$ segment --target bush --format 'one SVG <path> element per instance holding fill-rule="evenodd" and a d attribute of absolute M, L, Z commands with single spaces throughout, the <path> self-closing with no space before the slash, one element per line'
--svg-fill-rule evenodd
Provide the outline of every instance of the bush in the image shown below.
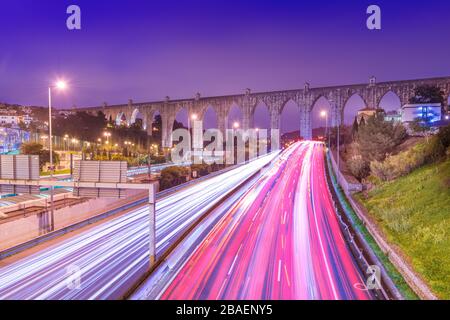
<path fill-rule="evenodd" d="M 403 142 L 407 136 L 406 131 L 402 124 L 397 124 L 385 121 L 382 115 L 376 115 L 369 118 L 366 123 L 360 125 L 355 138 L 359 151 L 365 161 L 371 161 L 375 160 L 380 161 L 384 160 L 387 154 L 392 152 L 394 148 Z"/>
<path fill-rule="evenodd" d="M 42 144 L 34 142 L 30 142 L 26 143 L 23 143 L 20 148 L 21 152 L 21 154 L 28 155 L 38 155 L 39 157 L 39 162 L 40 170 L 42 171 L 46 163 L 50 162 L 50 154 L 49 150 L 44 149 Z M 60 161 L 59 156 L 55 151 L 52 152 L 53 156 L 53 161 L 54 165 L 58 165 Z"/>
<path fill-rule="evenodd" d="M 385 161 L 379 161 L 375 160 L 370 163 L 370 168 L 372 175 L 383 181 L 387 181 L 392 179 L 395 177 L 395 173 L 394 175 L 395 170 L 392 165 L 391 162 L 386 159 Z"/>
<path fill-rule="evenodd" d="M 174 166 L 173 167 L 169 167 L 164 169 L 161 171 L 160 188 L 162 190 L 170 188 L 186 182 L 186 177 L 188 174 L 188 169 L 184 167 Z"/>
<path fill-rule="evenodd" d="M 411 229 L 412 225 L 411 218 L 411 210 L 402 206 L 397 207 L 387 208 L 380 210 L 380 215 L 388 227 L 393 231 L 399 233 L 403 233 L 407 232 Z"/>
<path fill-rule="evenodd" d="M 166 162 L 166 157 L 162 155 L 163 156 L 155 155 L 151 155 L 151 157 L 152 163 L 157 164 L 161 164 Z"/>
<path fill-rule="evenodd" d="M 441 159 L 446 156 L 446 149 L 450 140 L 449 136 L 450 132 L 449 127 L 445 127 L 435 136 L 430 139 L 428 143 L 421 143 L 408 150 L 393 156 L 391 155 L 387 156 L 384 161 L 379 161 L 375 160 L 370 163 L 371 174 L 383 181 L 389 181 L 409 173 L 427 163 L 433 163 Z"/>
<path fill-rule="evenodd" d="M 363 160 L 361 156 L 354 156 L 349 160 L 348 161 L 348 167 L 353 176 L 357 178 L 360 182 L 370 174 L 370 170 L 369 163 Z"/>
<path fill-rule="evenodd" d="M 193 164 L 195 165 L 191 165 L 191 171 L 197 171 L 197 175 L 201 177 L 201 176 L 205 176 L 209 174 L 212 171 L 210 166 L 206 164 Z"/>

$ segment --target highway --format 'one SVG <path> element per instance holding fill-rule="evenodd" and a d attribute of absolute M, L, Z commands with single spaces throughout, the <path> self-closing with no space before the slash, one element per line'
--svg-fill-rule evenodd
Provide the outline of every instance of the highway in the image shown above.
<path fill-rule="evenodd" d="M 173 275 L 169 278 L 155 278 L 162 273 L 156 271 L 132 298 L 141 300 L 143 292 L 154 292 L 146 298 L 171 299 L 324 299 L 329 300 L 352 299 L 372 299 L 370 292 L 356 288 L 364 281 L 360 271 L 354 260 L 341 232 L 331 197 L 326 184 L 323 143 L 315 142 L 300 142 L 284 151 L 281 156 L 268 172 L 261 177 L 210 229 L 201 242 L 195 237 L 187 237 L 180 246 L 190 249 L 190 253 L 182 255 L 175 262 L 173 257 L 167 257 L 171 263 L 168 269 Z"/>
<path fill-rule="evenodd" d="M 126 214 L 97 226 L 27 257 L 14 262 L 0 269 L 0 300 L 11 299 L 117 299 L 122 297 L 130 287 L 148 268 L 148 206 L 143 206 Z M 156 206 L 156 225 L 157 255 L 161 255 L 168 247 L 178 240 L 181 234 L 201 216 L 224 198 L 240 184 L 273 160 L 278 154 L 270 154 L 214 177 L 189 186 L 159 200 Z M 80 274 L 80 285 L 73 286 L 73 274 Z"/>

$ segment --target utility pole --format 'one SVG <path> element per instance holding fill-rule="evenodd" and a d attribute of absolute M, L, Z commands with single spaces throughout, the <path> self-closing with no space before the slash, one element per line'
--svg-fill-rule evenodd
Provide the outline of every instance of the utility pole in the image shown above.
<path fill-rule="evenodd" d="M 53 180 L 53 156 L 52 135 L 52 104 L 51 87 L 49 87 L 48 90 L 49 115 L 49 119 L 48 123 L 49 129 L 49 148 L 50 168 L 50 179 Z M 54 199 L 54 191 L 53 186 L 50 186 L 50 201 L 51 223 L 51 231 L 55 230 L 54 229 L 54 207 L 53 203 Z"/>
<path fill-rule="evenodd" d="M 149 189 L 149 198 L 148 202 L 149 208 L 149 258 L 150 268 L 152 268 L 156 261 L 156 208 L 155 204 L 156 192 L 156 184 L 151 182 Z"/>

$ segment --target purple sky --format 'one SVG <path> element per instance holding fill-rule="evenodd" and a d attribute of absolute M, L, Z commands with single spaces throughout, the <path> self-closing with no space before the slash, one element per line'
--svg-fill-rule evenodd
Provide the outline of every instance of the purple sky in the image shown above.
<path fill-rule="evenodd" d="M 46 86 L 56 78 L 63 77 L 70 81 L 71 90 L 54 98 L 59 107 L 100 105 L 104 100 L 110 104 L 126 103 L 129 98 L 139 102 L 163 99 L 167 95 L 173 98 L 189 98 L 199 91 L 203 96 L 242 93 L 248 86 L 253 92 L 261 91 L 301 88 L 306 80 L 313 86 L 323 86 L 367 82 L 370 75 L 375 75 L 379 81 L 450 75 L 450 33 L 449 22 L 450 2 L 445 0 L 413 1 L 377 1 L 349 0 L 345 1 L 221 0 L 176 1 L 172 0 L 150 1 L 139 0 L 110 1 L 14 0 L 0 3 L 0 101 L 32 105 L 46 105 Z M 378 4 L 382 10 L 382 31 L 368 31 L 365 25 L 366 9 L 369 4 Z M 68 31 L 65 25 L 66 9 L 69 4 L 78 4 L 82 11 L 82 31 Z M 282 131 L 298 129 L 298 116 L 289 104 L 283 115 Z M 268 115 L 264 108 L 257 108 L 256 126 L 264 127 L 268 120 Z M 351 121 L 351 112 L 361 107 L 361 101 L 353 98 L 347 109 L 346 120 Z M 388 97 L 382 102 L 386 108 L 398 107 L 395 97 Z M 326 103 L 320 102 L 314 109 L 314 126 L 322 124 L 317 120 L 318 109 L 326 108 Z M 239 116 L 231 113 L 231 120 Z M 207 119 L 215 117 L 208 112 Z"/>

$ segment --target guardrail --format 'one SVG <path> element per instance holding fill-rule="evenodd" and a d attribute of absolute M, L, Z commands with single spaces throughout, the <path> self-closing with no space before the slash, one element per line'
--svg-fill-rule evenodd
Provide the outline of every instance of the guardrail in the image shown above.
<path fill-rule="evenodd" d="M 133 200 L 126 204 L 99 214 L 87 219 L 57 230 L 48 233 L 10 248 L 0 251 L 0 260 L 23 251 L 44 242 L 78 229 L 87 225 L 92 224 L 116 214 L 122 211 L 129 210 L 138 206 L 145 205 L 148 200 L 148 195 L 142 196 L 137 200 Z M 234 165 L 207 175 L 171 188 L 156 193 L 156 199 L 158 200 L 184 188 L 188 187 L 193 184 L 213 177 L 229 171 L 242 165 L 250 163 L 255 160 L 261 158 L 259 157 L 240 164 Z"/>
<path fill-rule="evenodd" d="M 376 244 L 398 271 L 410 287 L 421 299 L 434 300 L 437 298 L 423 281 L 413 272 L 411 268 L 401 257 L 392 246 L 386 242 L 372 221 L 369 220 L 361 207 L 356 202 L 350 193 L 346 193 L 341 184 L 344 194 L 339 194 L 338 186 L 337 185 L 339 182 L 336 178 L 332 162 L 333 159 L 331 154 L 327 152 L 328 169 L 331 177 L 335 179 L 335 183 L 333 186 L 338 197 L 345 197 L 345 200 L 340 199 L 340 202 L 345 202 L 346 199 L 351 208 L 346 208 L 345 204 L 341 206 L 352 224 L 354 224 L 353 217 L 352 219 L 351 214 L 346 211 L 349 209 L 353 210 L 354 214 L 362 223 L 374 240 Z M 386 270 L 381 262 L 373 252 L 361 233 L 356 229 L 355 229 L 359 239 L 361 239 L 365 251 L 369 253 L 372 259 L 383 268 L 381 269 L 384 279 L 389 279 L 388 283 L 391 288 L 397 292 L 395 296 L 402 296 L 388 275 Z"/>
<path fill-rule="evenodd" d="M 27 208 L 38 206 L 43 206 L 43 208 L 47 208 L 48 206 L 48 199 L 46 198 L 43 198 L 39 199 L 34 199 L 17 203 L 2 207 L 0 207 L 0 214 L 5 214 L 16 211 L 21 210 L 23 210 Z M 63 193 L 54 195 L 54 201 L 62 200 L 64 199 L 71 198 L 71 196 L 69 192 L 65 193 Z M 0 219 L 0 223 L 2 222 Z"/>
<path fill-rule="evenodd" d="M 335 211 L 340 223 L 341 229 L 357 262 L 362 270 L 369 270 L 370 266 L 375 264 L 380 267 L 381 277 L 381 283 L 380 283 L 382 298 L 389 299 L 391 295 L 398 300 L 402 300 L 404 299 L 389 276 L 382 263 L 374 253 L 365 239 L 358 229 L 354 227 L 354 222 L 351 216 L 348 212 L 342 197 L 345 196 L 339 192 L 338 181 L 331 162 L 330 152 L 326 152 L 327 182 L 327 186 L 334 199 L 337 199 L 338 203 L 334 202 Z M 388 287 L 388 292 L 383 288 L 383 284 Z"/>
<path fill-rule="evenodd" d="M 169 246 L 158 258 L 152 268 L 143 275 L 140 278 L 125 294 L 123 297 L 125 299 L 129 299 L 141 286 L 145 285 L 145 281 L 165 260 L 180 244 L 198 225 L 208 217 L 210 213 L 222 204 L 227 198 L 235 193 L 246 184 L 257 177 L 259 173 L 270 165 L 270 161 L 269 163 L 260 168 L 260 169 L 234 187 L 226 196 L 220 200 L 215 204 L 200 217 L 197 219 L 185 230 L 183 232 L 176 241 Z M 229 171 L 230 167 L 226 170 Z"/>
<path fill-rule="evenodd" d="M 342 188 L 346 194 L 348 194 L 356 192 L 361 192 L 362 190 L 362 184 L 360 183 L 352 183 L 348 182 L 344 175 L 342 174 L 340 170 L 339 170 L 333 155 L 331 151 L 329 151 L 331 163 L 334 172 L 339 184 Z"/>

